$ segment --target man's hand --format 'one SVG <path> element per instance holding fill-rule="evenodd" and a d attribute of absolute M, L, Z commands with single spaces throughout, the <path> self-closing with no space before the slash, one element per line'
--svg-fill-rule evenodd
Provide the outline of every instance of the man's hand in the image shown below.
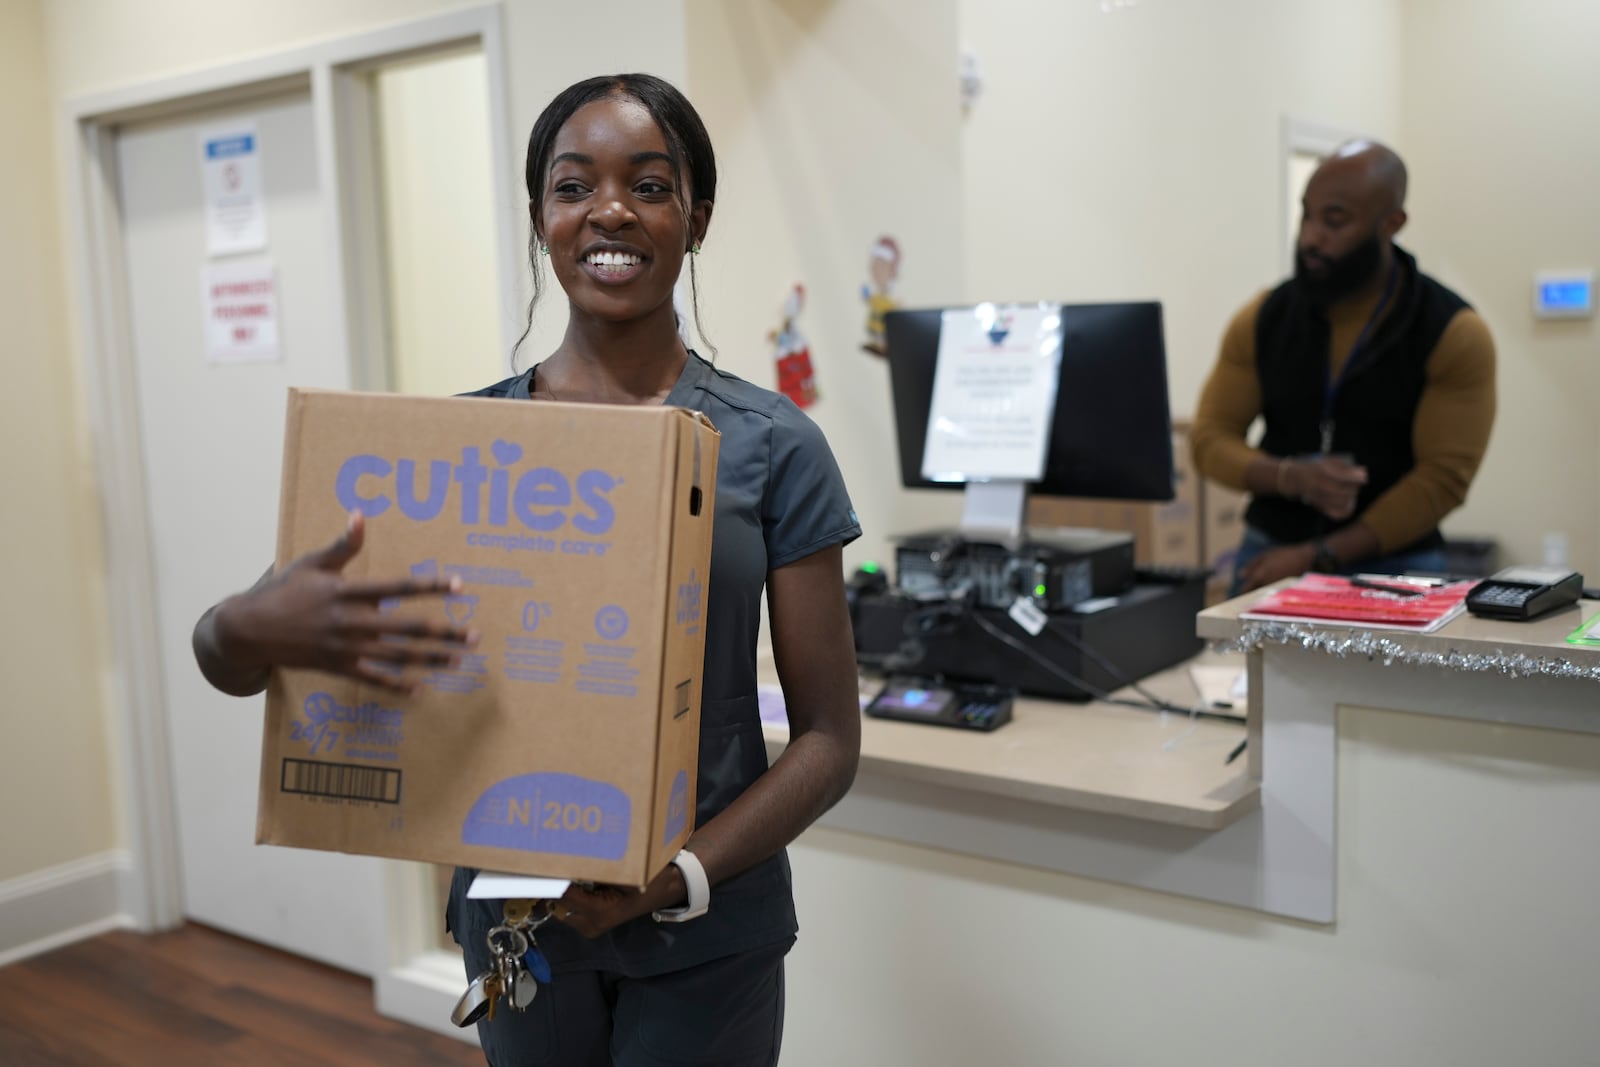
<path fill-rule="evenodd" d="M 1239 572 L 1241 591 L 1248 592 L 1287 577 L 1299 577 L 1311 569 L 1315 555 L 1315 546 L 1309 543 L 1274 547 L 1263 552 L 1248 563 Z"/>
<path fill-rule="evenodd" d="M 1367 483 L 1368 475 L 1365 467 L 1359 466 L 1340 456 L 1322 456 L 1307 459 L 1284 460 L 1280 476 L 1280 487 L 1285 495 L 1302 500 L 1332 520 L 1342 521 L 1351 517 L 1354 513 L 1360 488 Z"/>

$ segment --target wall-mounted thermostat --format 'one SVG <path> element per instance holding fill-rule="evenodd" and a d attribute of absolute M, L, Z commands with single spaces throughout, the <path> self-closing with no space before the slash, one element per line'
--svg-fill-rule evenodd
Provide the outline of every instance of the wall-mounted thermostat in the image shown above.
<path fill-rule="evenodd" d="M 1536 318 L 1586 318 L 1594 315 L 1594 271 L 1542 271 L 1536 273 L 1534 284 L 1534 312 Z"/>

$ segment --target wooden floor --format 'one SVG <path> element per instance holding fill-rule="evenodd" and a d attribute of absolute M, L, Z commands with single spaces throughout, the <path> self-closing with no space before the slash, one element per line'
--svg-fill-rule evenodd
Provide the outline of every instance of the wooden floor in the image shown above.
<path fill-rule="evenodd" d="M 374 1011 L 371 981 L 200 926 L 193 925 L 158 936 L 117 931 L 0 969 L 0 1063 L 8 1067 L 95 1065 L 240 1067 L 244 1065 L 357 1067 L 361 1065 L 483 1065 L 484 1059 L 475 1046 L 381 1017 Z"/>

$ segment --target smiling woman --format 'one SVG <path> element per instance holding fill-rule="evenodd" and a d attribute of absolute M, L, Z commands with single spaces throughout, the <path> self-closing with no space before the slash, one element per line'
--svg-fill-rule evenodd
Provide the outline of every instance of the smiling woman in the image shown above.
<path fill-rule="evenodd" d="M 677 330 L 671 292 L 681 273 L 685 252 L 698 252 L 709 225 L 717 186 L 717 169 L 708 133 L 694 108 L 672 86 L 645 75 L 623 75 L 582 81 L 558 96 L 536 122 L 529 140 L 525 179 L 529 195 L 530 254 L 535 293 L 528 310 L 528 327 L 544 289 L 541 261 L 546 258 L 571 303 L 571 315 L 614 322 L 650 312 Z M 579 340 L 569 325 L 566 340 L 535 383 L 536 391 L 556 400 L 606 399 L 581 395 L 582 381 L 565 382 L 561 354 Z M 691 287 L 698 324 L 698 292 L 690 259 Z M 593 321 L 579 331 L 590 335 Z"/>
<path fill-rule="evenodd" d="M 706 624 L 694 826 L 684 850 L 645 887 L 576 886 L 552 906 L 537 942 L 550 979 L 538 997 L 476 1020 L 489 1063 L 772 1064 L 781 1043 L 784 996 L 783 965 L 797 930 L 786 846 L 848 790 L 858 762 L 860 724 L 853 643 L 844 590 L 841 548 L 861 532 L 832 453 L 817 427 L 787 399 L 713 367 L 681 341 L 672 294 L 685 261 L 707 235 L 716 188 L 715 158 L 703 123 L 677 89 L 647 74 L 582 81 L 560 94 L 534 124 L 526 163 L 537 301 L 545 261 L 571 304 L 567 329 L 558 347 L 538 365 L 475 394 L 517 400 L 676 405 L 701 411 L 720 432 L 710 579 L 678 604 Z M 344 536 L 208 611 L 195 628 L 195 653 L 208 680 L 230 693 L 259 692 L 273 667 L 310 667 L 401 688 L 429 664 L 452 659 L 477 639 L 461 625 L 404 633 L 378 607 L 383 598 L 449 594 L 449 584 L 429 579 L 348 581 L 341 572 L 362 549 L 364 523 L 357 509 Z M 502 902 L 466 898 L 476 871 L 459 869 L 453 879 L 446 923 L 463 947 L 468 979 L 489 974 L 491 933 L 509 913 Z M 442 489 L 417 499 L 416 470 L 369 456 L 344 481 L 349 507 L 379 498 L 425 513 L 452 505 Z M 759 714 L 755 655 L 764 595 L 790 729 L 790 744 L 769 769 Z M 575 525 L 604 519 L 604 484 L 580 477 L 574 486 L 534 481 L 510 491 L 513 511 L 525 490 L 543 506 L 524 521 L 534 531 L 555 522 L 557 498 Z M 476 486 L 478 459 L 466 455 L 454 470 Z M 564 709 L 545 704 L 528 712 L 560 716 Z M 589 544 L 562 539 L 563 553 Z"/>
<path fill-rule="evenodd" d="M 581 328 L 594 329 L 591 319 L 609 323 L 639 319 L 661 309 L 671 310 L 671 297 L 685 253 L 702 239 L 711 214 L 711 200 L 695 197 L 691 183 L 680 178 L 665 138 L 647 108 L 632 99 L 612 97 L 586 104 L 563 126 L 554 143 L 555 152 L 542 193 L 530 202 L 533 224 Z"/>
<path fill-rule="evenodd" d="M 841 796 L 852 781 L 860 747 L 854 653 L 843 593 L 841 546 L 861 533 L 832 455 L 817 428 L 789 400 L 713 368 L 680 341 L 672 296 L 684 262 L 707 235 L 716 188 L 716 163 L 704 125 L 678 90 L 645 74 L 580 82 L 557 97 L 535 124 L 526 165 L 536 273 L 545 258 L 571 304 L 567 330 L 555 352 L 528 371 L 482 392 L 495 397 L 688 406 L 707 414 L 722 436 L 717 482 L 694 834 L 684 852 L 644 890 L 574 888 L 555 907 L 539 941 L 555 972 L 548 991 L 527 1009 L 478 1020 L 480 1039 L 491 1064 L 617 1062 L 627 1064 L 694 1061 L 732 1065 L 775 1063 L 783 1027 L 783 960 L 797 929 L 785 846 Z M 769 601 L 774 652 L 790 716 L 791 743 L 769 771 L 758 712 L 754 655 L 763 590 Z M 501 920 L 500 903 L 465 898 L 474 871 L 461 870 L 454 880 L 448 919 L 465 952 L 468 978 L 490 968 L 489 933 Z"/>

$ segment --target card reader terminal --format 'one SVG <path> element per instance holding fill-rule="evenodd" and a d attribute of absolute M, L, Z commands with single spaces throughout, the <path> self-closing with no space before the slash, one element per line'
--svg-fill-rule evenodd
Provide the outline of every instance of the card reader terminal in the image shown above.
<path fill-rule="evenodd" d="M 1576 602 L 1584 591 L 1582 574 L 1560 567 L 1536 566 L 1514 566 L 1502 570 L 1478 583 L 1468 594 L 1465 605 L 1472 614 L 1484 617 L 1522 621 L 1534 618 Z"/>
<path fill-rule="evenodd" d="M 865 713 L 874 717 L 984 731 L 991 731 L 1010 721 L 1015 691 L 1007 687 L 977 683 L 898 677 L 891 677 L 866 707 Z"/>

